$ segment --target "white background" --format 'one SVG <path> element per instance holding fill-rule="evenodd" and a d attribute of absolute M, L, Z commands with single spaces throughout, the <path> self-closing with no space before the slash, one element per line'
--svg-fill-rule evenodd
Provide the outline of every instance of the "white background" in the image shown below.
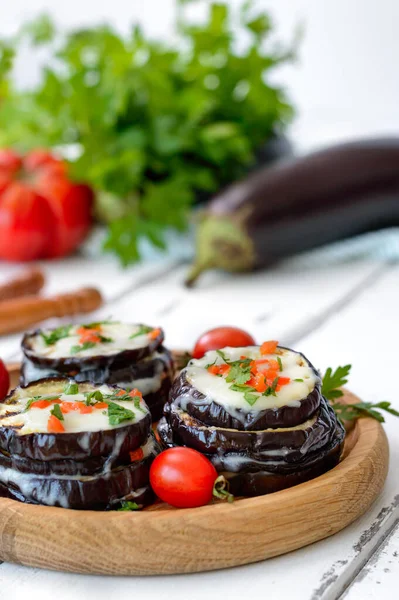
<path fill-rule="evenodd" d="M 299 61 L 295 66 L 285 68 L 278 74 L 279 80 L 286 84 L 298 108 L 298 116 L 293 127 L 293 136 L 299 147 L 306 148 L 355 136 L 394 134 L 399 132 L 399 116 L 398 103 L 399 81 L 397 70 L 399 55 L 399 1 L 393 0 L 260 0 L 257 5 L 270 9 L 278 26 L 279 38 L 289 41 L 296 26 L 300 23 L 305 26 L 305 36 L 301 48 Z M 130 23 L 140 21 L 150 33 L 167 37 L 172 33 L 175 0 L 70 0 L 63 2 L 56 0 L 0 0 L 0 34 L 6 34 L 14 30 L 21 22 L 45 10 L 51 13 L 62 27 L 67 27 L 106 21 L 125 31 Z M 26 83 L 33 77 L 33 58 L 28 55 L 18 65 L 18 79 Z M 237 0 L 230 2 L 237 5 Z"/>

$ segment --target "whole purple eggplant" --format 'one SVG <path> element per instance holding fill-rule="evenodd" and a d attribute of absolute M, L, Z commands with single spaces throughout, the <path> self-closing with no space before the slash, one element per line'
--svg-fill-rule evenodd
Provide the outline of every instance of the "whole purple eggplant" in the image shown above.
<path fill-rule="evenodd" d="M 399 225 L 399 138 L 356 141 L 336 146 L 301 157 L 279 162 L 257 172 L 223 191 L 212 200 L 200 218 L 197 235 L 197 257 L 186 283 L 191 286 L 202 271 L 213 268 L 218 268 L 229 271 L 246 271 L 271 265 L 278 260 L 293 254 L 368 231 Z"/>

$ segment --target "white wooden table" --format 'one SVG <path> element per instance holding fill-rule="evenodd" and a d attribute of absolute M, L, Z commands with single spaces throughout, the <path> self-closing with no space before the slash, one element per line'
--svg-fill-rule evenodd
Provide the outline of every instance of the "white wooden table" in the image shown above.
<path fill-rule="evenodd" d="M 205 275 L 195 290 L 185 290 L 181 284 L 187 268 L 177 256 L 159 257 L 153 262 L 123 270 L 110 258 L 95 259 L 76 257 L 43 265 L 48 277 L 47 291 L 56 292 L 83 285 L 98 285 L 107 301 L 100 315 L 164 326 L 169 347 L 190 348 L 198 335 L 208 328 L 223 324 L 238 325 L 248 330 L 260 341 L 271 338 L 301 350 L 322 370 L 329 366 L 352 363 L 353 369 L 349 387 L 366 401 L 389 400 L 399 409 L 397 376 L 399 357 L 399 264 L 377 253 L 356 260 L 338 247 L 333 252 L 319 251 L 305 257 L 293 259 L 272 270 L 241 276 L 213 273 Z M 0 598 L 11 600 L 107 600 L 111 598 L 138 598 L 142 600 L 171 597 L 175 600 L 254 597 L 291 600 L 374 599 L 393 600 L 399 598 L 399 421 L 388 415 L 386 426 L 391 452 L 389 475 L 384 491 L 369 512 L 345 530 L 330 538 L 293 553 L 260 563 L 228 570 L 194 575 L 151 577 L 114 577 L 86 576 L 46 571 L 3 563 L 0 567 Z M 19 355 L 18 347 L 20 335 L 0 339 L 0 356 L 6 360 L 15 360 Z M 18 267 L 0 264 L 0 280 L 12 274 Z"/>

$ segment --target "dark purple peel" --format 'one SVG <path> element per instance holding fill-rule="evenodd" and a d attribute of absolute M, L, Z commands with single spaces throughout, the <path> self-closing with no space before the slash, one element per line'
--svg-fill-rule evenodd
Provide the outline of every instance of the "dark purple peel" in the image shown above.
<path fill-rule="evenodd" d="M 54 369 L 57 373 L 69 374 L 75 369 L 79 372 L 85 367 L 95 369 L 99 367 L 106 367 L 113 369 L 126 366 L 130 363 L 135 363 L 153 354 L 162 344 L 164 340 L 164 333 L 162 329 L 157 337 L 153 340 L 149 339 L 148 344 L 142 348 L 130 349 L 124 350 L 111 355 L 98 355 L 86 357 L 75 355 L 59 358 L 52 358 L 39 356 L 32 347 L 32 341 L 34 337 L 40 335 L 42 330 L 39 329 L 25 334 L 22 341 L 22 349 L 25 356 L 33 363 L 47 369 Z"/>
<path fill-rule="evenodd" d="M 162 357 L 155 356 L 152 360 L 141 360 L 137 362 L 133 362 L 129 359 L 122 365 L 101 366 L 84 364 L 77 370 L 76 368 L 60 369 L 50 369 L 32 362 L 31 359 L 24 356 L 21 369 L 20 384 L 24 386 L 36 380 L 48 377 L 53 377 L 68 376 L 78 382 L 88 381 L 99 385 L 103 384 L 118 385 L 119 382 L 133 382 L 138 379 L 152 377 L 158 372 L 168 373 L 171 378 L 174 371 L 173 359 L 170 351 L 163 346 L 156 350 Z M 33 374 L 31 366 L 34 367 L 35 372 Z"/>
<path fill-rule="evenodd" d="M 36 433 L 20 435 L 19 430 L 15 428 L 2 426 L 0 421 L 0 446 L 1 450 L 11 455 L 18 455 L 24 458 L 41 461 L 47 461 L 58 460 L 72 457 L 76 460 L 83 460 L 94 457 L 109 456 L 115 447 L 119 447 L 118 456 L 125 456 L 129 451 L 137 448 L 145 442 L 151 430 L 151 416 L 148 412 L 139 422 L 111 429 L 92 432 L 66 433 L 55 434 L 49 433 Z M 48 382 L 52 385 L 59 384 L 61 388 L 70 382 L 69 380 L 60 378 L 40 380 L 40 384 Z M 15 389 L 5 399 L 3 404 L 13 404 L 13 397 Z M 39 382 L 35 382 L 25 387 L 25 389 L 37 386 Z M 87 384 L 88 391 L 92 390 L 92 384 Z"/>
<path fill-rule="evenodd" d="M 206 454 L 218 454 L 228 452 L 244 452 L 248 454 L 254 454 L 261 452 L 274 451 L 285 447 L 287 454 L 284 460 L 292 459 L 302 456 L 302 452 L 316 449 L 323 446 L 329 439 L 333 421 L 333 416 L 323 399 L 319 411 L 315 416 L 315 422 L 305 429 L 284 429 L 276 430 L 270 429 L 262 431 L 243 431 L 205 426 L 205 425 L 172 405 L 165 406 L 167 418 L 172 433 L 175 444 L 188 446 Z"/>
<path fill-rule="evenodd" d="M 50 506 L 58 506 L 78 510 L 117 510 L 123 501 L 129 501 L 136 502 L 140 508 L 147 506 L 154 501 L 154 493 L 148 483 L 149 477 L 149 468 L 154 457 L 152 456 L 139 463 L 133 463 L 126 467 L 111 471 L 111 475 L 98 477 L 90 481 L 86 481 L 51 479 L 35 479 L 36 486 L 30 495 L 24 494 L 17 485 L 5 485 L 0 482 L 0 497 L 10 498 L 29 504 L 40 504 Z M 47 504 L 41 497 L 54 494 L 55 503 Z M 60 498 L 64 499 L 69 505 L 61 504 Z"/>

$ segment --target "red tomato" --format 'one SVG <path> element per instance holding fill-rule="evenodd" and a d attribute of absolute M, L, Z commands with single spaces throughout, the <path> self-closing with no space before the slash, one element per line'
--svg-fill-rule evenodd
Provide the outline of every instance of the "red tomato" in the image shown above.
<path fill-rule="evenodd" d="M 177 508 L 189 508 L 203 506 L 211 500 L 213 493 L 213 486 L 218 475 L 212 463 L 203 455 L 195 450 L 185 447 L 176 447 L 164 451 L 156 457 L 150 468 L 150 483 L 156 495 L 162 500 Z"/>
<path fill-rule="evenodd" d="M 73 251 L 83 240 L 87 234 L 92 222 L 92 214 L 93 194 L 89 187 L 68 181 L 66 164 L 45 150 L 35 150 L 23 157 L 10 150 L 0 150 L 0 258 L 16 261 L 22 261 L 63 256 Z"/>
<path fill-rule="evenodd" d="M 223 348 L 228 346 L 233 347 L 243 347 L 257 344 L 256 343 L 252 336 L 243 330 L 235 327 L 228 327 L 226 326 L 213 329 L 206 332 L 197 340 L 192 354 L 194 359 L 201 358 L 208 351 Z"/>
<path fill-rule="evenodd" d="M 0 358 L 0 401 L 1 401 L 5 398 L 8 393 L 10 382 L 9 374 L 2 360 Z"/>

